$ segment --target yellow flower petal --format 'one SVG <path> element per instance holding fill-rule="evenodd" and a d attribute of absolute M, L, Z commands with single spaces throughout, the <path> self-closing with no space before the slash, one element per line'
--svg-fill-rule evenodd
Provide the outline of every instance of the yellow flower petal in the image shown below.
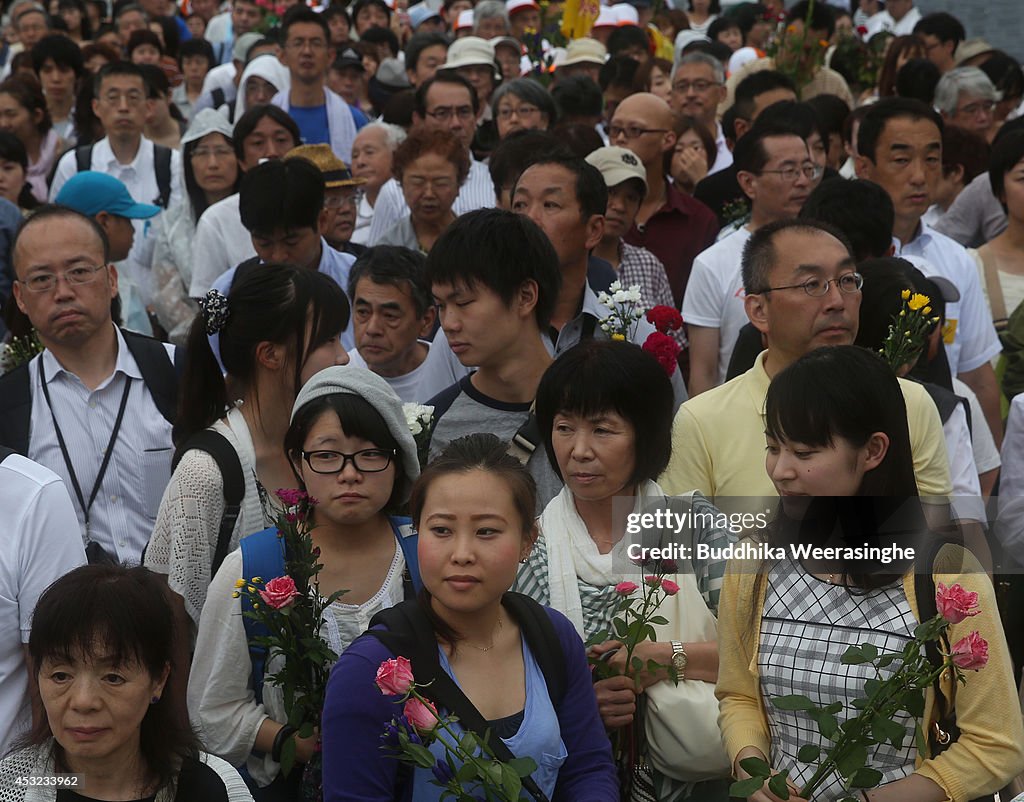
<path fill-rule="evenodd" d="M 241 588 L 245 586 L 245 584 L 246 584 L 244 579 L 237 579 L 234 586 L 237 588 Z"/>
<path fill-rule="evenodd" d="M 916 292 L 909 300 L 907 305 L 911 310 L 916 311 L 921 309 L 930 303 L 930 298 L 927 296 Z"/>
<path fill-rule="evenodd" d="M 911 296 L 911 291 L 909 290 L 906 290 L 902 291 L 901 296 L 902 300 L 909 300 Z"/>
<path fill-rule="evenodd" d="M 625 341 L 625 336 L 620 333 L 616 333 L 612 335 L 612 340 L 619 341 Z"/>

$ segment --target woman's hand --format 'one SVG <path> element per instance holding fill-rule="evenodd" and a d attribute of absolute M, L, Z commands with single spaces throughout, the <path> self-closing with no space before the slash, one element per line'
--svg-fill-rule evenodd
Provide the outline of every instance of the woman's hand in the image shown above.
<path fill-rule="evenodd" d="M 633 679 L 620 675 L 601 680 L 594 684 L 594 688 L 597 698 L 599 712 L 606 729 L 616 729 L 632 723 L 636 710 L 636 691 Z"/>
<path fill-rule="evenodd" d="M 740 764 L 742 760 L 752 757 L 768 762 L 760 750 L 754 747 L 746 747 L 738 753 L 734 765 L 734 774 L 737 780 L 748 779 L 751 775 L 743 769 Z M 752 802 L 784 802 L 784 801 L 769 790 L 767 782 L 761 788 L 747 798 Z M 787 783 L 790 793 L 789 799 L 785 802 L 809 802 L 799 796 L 799 787 L 791 780 L 787 778 Z M 771 774 L 775 775 L 779 773 L 773 769 Z"/>
<path fill-rule="evenodd" d="M 683 189 L 688 192 L 692 192 L 695 187 L 708 173 L 707 159 L 702 149 L 694 148 L 680 148 L 674 152 L 671 165 L 673 180 Z"/>
<path fill-rule="evenodd" d="M 312 735 L 308 738 L 301 738 L 296 735 L 294 737 L 296 747 L 295 756 L 296 762 L 303 763 L 308 763 L 312 758 L 315 751 L 315 747 L 319 739 L 319 730 L 315 729 Z"/>
<path fill-rule="evenodd" d="M 642 641 L 635 646 L 632 657 L 641 659 L 644 667 L 638 672 L 629 671 L 634 681 L 636 692 L 640 693 L 652 685 L 669 677 L 667 666 L 672 657 L 671 644 L 664 642 Z M 610 669 L 620 674 L 627 674 L 626 657 L 626 648 L 618 641 L 611 640 L 591 648 L 591 655 L 599 656 L 613 650 L 618 650 L 605 661 Z M 648 671 L 647 664 L 652 660 L 662 666 L 654 671 Z"/>

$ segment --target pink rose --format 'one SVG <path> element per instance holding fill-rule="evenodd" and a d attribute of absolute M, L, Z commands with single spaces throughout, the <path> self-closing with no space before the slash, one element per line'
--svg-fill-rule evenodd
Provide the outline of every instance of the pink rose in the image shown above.
<path fill-rule="evenodd" d="M 660 586 L 662 581 L 660 577 L 656 575 L 646 575 L 644 578 L 644 583 L 652 588 L 656 588 Z"/>
<path fill-rule="evenodd" d="M 988 661 L 988 644 L 977 631 L 974 631 L 953 645 L 951 655 L 954 664 L 962 670 L 978 670 L 984 667 Z"/>
<path fill-rule="evenodd" d="M 422 733 L 430 732 L 438 726 L 438 720 L 436 709 L 428 702 L 424 702 L 417 698 L 413 697 L 406 701 L 403 712 L 409 723 Z"/>
<path fill-rule="evenodd" d="M 384 695 L 406 695 L 414 684 L 414 678 L 410 662 L 407 658 L 399 656 L 385 661 L 379 667 L 376 676 L 376 684 Z"/>
<path fill-rule="evenodd" d="M 300 595 L 296 588 L 295 582 L 289 576 L 282 576 L 271 580 L 265 584 L 264 589 L 259 591 L 259 594 L 267 605 L 275 609 L 281 609 L 291 604 L 295 598 Z"/>
<path fill-rule="evenodd" d="M 625 581 L 616 585 L 614 589 L 617 594 L 625 596 L 630 594 L 637 590 L 638 586 L 635 582 Z"/>
<path fill-rule="evenodd" d="M 678 584 L 671 580 L 663 579 L 661 585 L 662 590 L 666 593 L 667 596 L 673 596 L 677 594 L 680 588 Z"/>
<path fill-rule="evenodd" d="M 938 582 L 936 596 L 936 604 L 938 612 L 942 617 L 951 624 L 958 624 L 968 617 L 972 617 L 980 612 L 978 608 L 978 593 L 967 591 L 958 584 L 947 587 Z"/>

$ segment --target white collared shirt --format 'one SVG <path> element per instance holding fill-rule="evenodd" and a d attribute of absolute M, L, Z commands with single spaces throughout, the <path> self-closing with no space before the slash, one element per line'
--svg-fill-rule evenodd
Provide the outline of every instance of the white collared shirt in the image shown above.
<path fill-rule="evenodd" d="M 142 136 L 140 144 L 133 162 L 126 164 L 118 162 L 106 137 L 93 145 L 89 169 L 115 177 L 125 185 L 133 200 L 140 203 L 153 204 L 160 197 L 154 162 L 154 143 Z M 150 268 L 156 236 L 152 226 L 159 216 L 145 220 L 133 220 L 135 235 L 132 248 L 127 258 L 117 264 L 119 275 L 130 282 L 137 291 L 140 302 L 144 306 L 151 302 L 156 287 Z M 60 159 L 50 189 L 50 201 L 54 200 L 66 182 L 78 172 L 75 151 L 71 150 Z M 168 207 L 184 198 L 181 156 L 180 150 L 173 150 L 171 156 L 171 190 Z M 149 332 L 148 326 L 142 326 L 141 331 Z"/>
<path fill-rule="evenodd" d="M 222 274 L 241 263 L 256 256 L 250 233 L 241 223 L 239 207 L 240 195 L 235 193 L 208 207 L 198 219 L 192 246 L 192 277 L 189 292 L 190 297 L 197 298 L 204 296 Z"/>
<path fill-rule="evenodd" d="M 122 423 L 102 483 L 90 510 L 90 538 L 119 560 L 135 566 L 140 563 L 142 551 L 152 532 L 161 498 L 169 480 L 172 455 L 171 424 L 164 418 L 143 380 L 140 369 L 118 330 L 115 371 L 94 390 L 89 391 L 77 376 L 65 370 L 49 350 L 30 361 L 29 374 L 32 399 L 29 457 L 53 471 L 63 480 L 71 496 L 83 535 L 85 531 L 84 511 L 78 501 L 57 438 L 49 406 L 41 389 L 39 365 L 44 365 L 54 415 L 62 433 L 84 498 L 88 502 L 115 423 L 126 380 L 132 379 Z M 166 345 L 169 356 L 173 360 L 174 346 Z"/>
<path fill-rule="evenodd" d="M 913 29 L 922 17 L 920 10 L 915 5 L 897 23 L 888 11 L 882 11 L 870 17 L 867 23 L 868 32 L 864 39 L 869 39 L 876 34 L 882 31 L 890 31 L 895 36 L 909 35 L 913 33 Z"/>
<path fill-rule="evenodd" d="M 972 371 L 998 355 L 1002 350 L 981 288 L 976 263 L 960 244 L 926 225 L 921 225 L 919 235 L 908 244 L 902 245 L 894 239 L 897 249 L 896 255 L 913 262 L 925 276 L 939 276 L 947 279 L 959 290 L 961 298 L 958 302 L 946 304 L 946 326 L 943 332 L 943 338 L 951 371 L 954 376 Z"/>
<path fill-rule="evenodd" d="M 725 169 L 733 164 L 733 153 L 729 150 L 721 123 L 716 123 L 716 128 L 715 141 L 717 153 L 715 160 L 707 175 L 711 175 Z"/>
<path fill-rule="evenodd" d="M 401 187 L 393 177 L 383 184 L 373 208 L 373 217 L 366 240 L 367 245 L 376 245 L 383 234 L 402 218 L 410 214 Z M 456 216 L 481 208 L 493 208 L 496 204 L 494 188 L 487 165 L 471 158 L 471 166 L 466 181 L 462 186 L 452 208 Z"/>

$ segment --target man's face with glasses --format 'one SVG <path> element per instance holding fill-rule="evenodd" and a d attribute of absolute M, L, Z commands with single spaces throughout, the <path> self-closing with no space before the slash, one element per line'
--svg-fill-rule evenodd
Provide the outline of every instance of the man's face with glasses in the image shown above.
<path fill-rule="evenodd" d="M 958 104 L 952 115 L 947 116 L 950 122 L 985 137 L 992 125 L 996 101 L 991 99 L 961 92 L 958 98 Z"/>
<path fill-rule="evenodd" d="M 473 109 L 473 99 L 468 89 L 461 84 L 438 81 L 431 85 L 426 96 L 426 115 L 421 122 L 427 129 L 448 130 L 455 134 L 465 146 L 469 147 L 476 129 L 476 115 Z"/>
<path fill-rule="evenodd" d="M 753 206 L 753 215 L 758 225 L 798 215 L 821 174 L 820 169 L 811 159 L 806 142 L 796 134 L 762 139 L 761 147 L 768 158 L 764 166 L 757 174 L 739 170 L 738 180 L 742 189 L 751 199 Z"/>
<path fill-rule="evenodd" d="M 673 76 L 670 103 L 675 112 L 696 117 L 714 132 L 715 128 L 715 117 L 718 105 L 725 96 L 725 86 L 716 80 L 711 65 L 696 63 L 680 65 Z"/>
<path fill-rule="evenodd" d="M 140 76 L 114 74 L 103 78 L 97 97 L 92 101 L 94 111 L 108 136 L 112 138 L 131 138 L 142 134 L 149 105 L 147 100 L 144 82 Z"/>
<path fill-rule="evenodd" d="M 330 47 L 329 36 L 320 26 L 314 23 L 303 22 L 290 25 L 285 42 L 282 61 L 288 68 L 293 79 L 304 83 L 322 81 L 334 54 L 334 50 Z"/>
<path fill-rule="evenodd" d="M 359 187 L 354 186 L 329 188 L 325 189 L 324 207 L 321 228 L 324 237 L 332 246 L 337 247 L 349 242 L 355 227 L 357 207 L 362 193 Z"/>

